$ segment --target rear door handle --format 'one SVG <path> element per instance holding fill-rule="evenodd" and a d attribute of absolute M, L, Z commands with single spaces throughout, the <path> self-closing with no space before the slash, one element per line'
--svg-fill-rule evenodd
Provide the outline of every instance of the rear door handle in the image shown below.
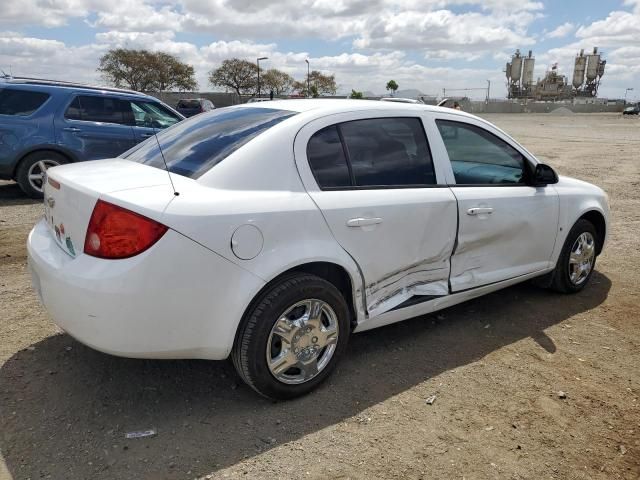
<path fill-rule="evenodd" d="M 493 208 L 489 207 L 474 207 L 467 210 L 467 214 L 472 216 L 482 214 L 490 214 L 493 212 Z"/>
<path fill-rule="evenodd" d="M 140 137 L 143 138 L 148 138 L 154 135 L 155 134 L 149 133 L 144 133 L 140 134 Z"/>
<path fill-rule="evenodd" d="M 73 132 L 80 132 L 81 130 L 80 128 L 74 127 L 64 127 L 63 129 L 64 131 Z"/>
<path fill-rule="evenodd" d="M 360 227 L 365 226 L 376 225 L 382 223 L 382 218 L 377 217 L 373 217 L 369 218 L 357 217 L 359 218 L 354 218 L 347 221 L 346 223 L 348 227 Z"/>

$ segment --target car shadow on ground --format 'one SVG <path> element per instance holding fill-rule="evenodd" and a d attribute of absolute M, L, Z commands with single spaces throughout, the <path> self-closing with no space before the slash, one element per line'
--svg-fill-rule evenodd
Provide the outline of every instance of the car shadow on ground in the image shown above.
<path fill-rule="evenodd" d="M 23 205 L 29 205 L 43 202 L 41 199 L 31 199 L 24 194 L 17 183 L 0 181 L 0 205 L 4 206 Z"/>
<path fill-rule="evenodd" d="M 294 440 L 354 416 L 368 408 L 441 373 L 478 360 L 499 348 L 530 337 L 551 353 L 557 348 L 543 330 L 600 304 L 607 298 L 611 283 L 607 277 L 595 271 L 590 287 L 578 294 L 567 296 L 540 290 L 528 284 L 519 285 L 440 312 L 353 336 L 348 353 L 326 384 L 304 398 L 280 403 L 264 400 L 239 381 L 229 362 L 191 361 L 152 361 L 115 358 L 86 348 L 66 335 L 54 335 L 12 356 L 0 370 L 0 410 L 4 431 L 0 437 L 0 451 L 13 478 L 164 478 L 193 477 L 224 468 L 280 444 Z M 156 437 L 126 440 L 125 432 L 157 428 Z"/>

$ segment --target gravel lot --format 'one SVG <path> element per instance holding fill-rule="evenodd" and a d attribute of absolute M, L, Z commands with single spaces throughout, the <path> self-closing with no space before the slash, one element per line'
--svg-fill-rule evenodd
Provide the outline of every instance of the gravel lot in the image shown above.
<path fill-rule="evenodd" d="M 610 239 L 588 289 L 575 296 L 561 296 L 523 284 L 435 314 L 353 336 L 349 354 L 325 386 L 307 397 L 287 403 L 273 403 L 260 398 L 238 380 L 229 362 L 149 361 L 116 358 L 90 350 L 59 331 L 48 319 L 30 288 L 24 246 L 29 229 L 41 214 L 41 204 L 23 198 L 15 184 L 0 181 L 0 478 L 122 478 L 133 479 L 242 478 L 607 479 L 640 479 L 640 240 L 640 119 L 611 114 L 557 116 L 551 115 L 486 115 L 539 157 L 563 173 L 598 184 L 610 194 L 613 222 Z M 156 428 L 156 437 L 125 440 L 125 432 Z M 424 400 L 436 394 L 432 406 Z"/>

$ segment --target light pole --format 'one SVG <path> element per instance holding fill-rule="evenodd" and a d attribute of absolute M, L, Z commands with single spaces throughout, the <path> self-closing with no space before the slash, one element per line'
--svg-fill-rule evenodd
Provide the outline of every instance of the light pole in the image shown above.
<path fill-rule="evenodd" d="M 625 106 L 626 104 L 626 100 L 628 91 L 632 91 L 635 89 L 633 88 L 626 88 L 625 92 L 624 101 Z"/>
<path fill-rule="evenodd" d="M 486 102 L 488 103 L 490 99 L 490 84 L 491 84 L 490 80 L 487 80 L 487 85 L 488 83 L 487 89 Z"/>
<path fill-rule="evenodd" d="M 260 66 L 259 64 L 260 60 L 265 60 L 269 58 L 267 57 L 260 57 L 258 58 L 257 59 L 257 96 L 259 99 L 260 95 Z"/>
<path fill-rule="evenodd" d="M 304 59 L 307 65 L 308 74 L 307 72 L 307 97 L 310 97 L 310 66 L 309 61 L 308 59 Z"/>

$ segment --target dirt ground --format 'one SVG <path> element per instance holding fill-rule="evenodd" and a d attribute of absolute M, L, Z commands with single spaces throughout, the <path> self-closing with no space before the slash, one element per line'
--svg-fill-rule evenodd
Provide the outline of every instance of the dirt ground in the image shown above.
<path fill-rule="evenodd" d="M 88 349 L 59 331 L 49 320 L 30 288 L 24 246 L 28 231 L 41 214 L 41 204 L 25 199 L 13 183 L 0 184 L 0 479 L 90 479 L 296 478 L 377 479 L 640 479 L 640 243 L 640 119 L 609 115 L 486 115 L 559 172 L 592 182 L 609 191 L 612 209 L 611 240 L 599 261 L 590 286 L 580 294 L 566 297 L 523 284 L 441 312 L 354 336 L 347 356 L 332 376 L 319 390 L 299 400 L 276 404 L 261 398 L 239 382 L 229 362 L 132 360 L 112 357 Z M 157 428 L 157 437 L 126 440 L 125 432 Z M 425 399 L 437 395 L 432 406 Z"/>

